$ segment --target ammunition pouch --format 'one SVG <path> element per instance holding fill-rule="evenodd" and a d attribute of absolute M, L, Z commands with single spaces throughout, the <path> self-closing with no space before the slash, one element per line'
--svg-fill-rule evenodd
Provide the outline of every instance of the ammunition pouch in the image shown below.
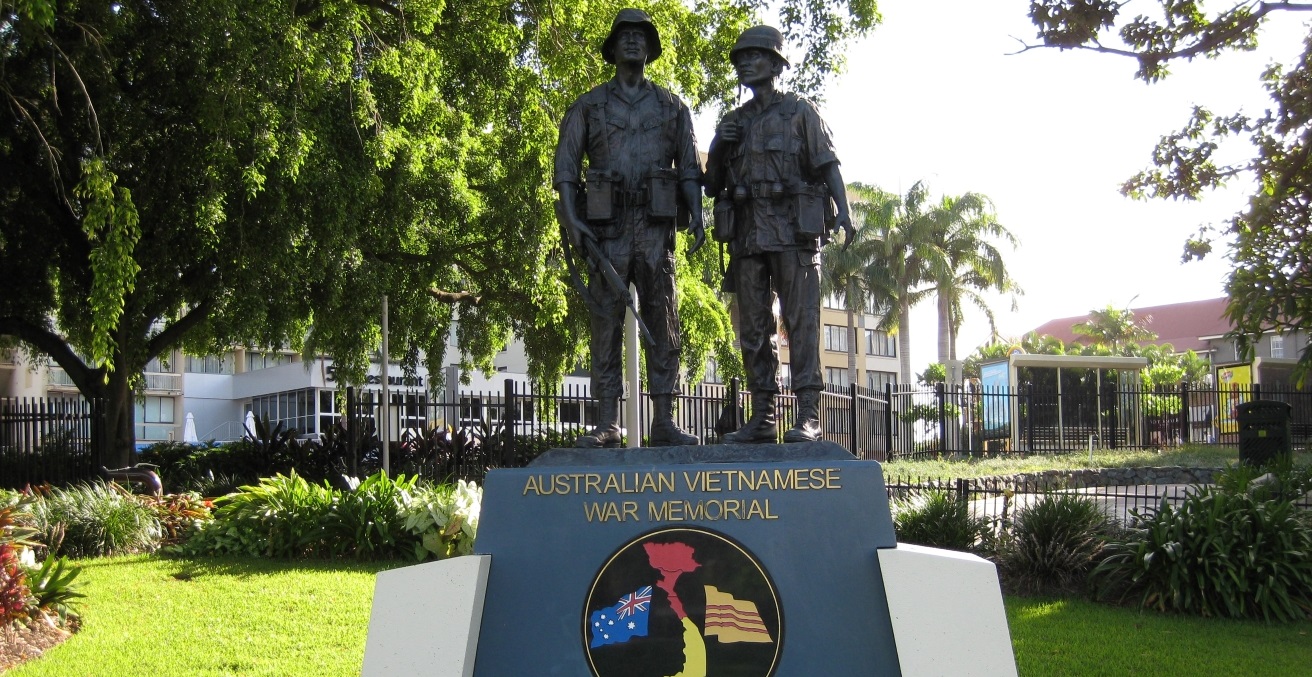
<path fill-rule="evenodd" d="M 715 241 L 726 243 L 732 241 L 735 235 L 735 206 L 733 200 L 727 196 L 727 190 L 715 200 L 713 210 L 713 227 L 712 236 Z"/>
<path fill-rule="evenodd" d="M 681 208 L 678 197 L 678 178 L 676 170 L 671 168 L 654 168 L 638 188 L 627 190 L 623 188 L 621 179 L 609 170 L 586 170 L 586 184 L 581 188 L 581 213 L 601 238 L 616 237 L 618 233 L 610 233 L 618 227 L 620 214 L 624 209 L 644 208 L 646 217 L 654 224 L 663 223 L 673 223 L 680 214 Z"/>

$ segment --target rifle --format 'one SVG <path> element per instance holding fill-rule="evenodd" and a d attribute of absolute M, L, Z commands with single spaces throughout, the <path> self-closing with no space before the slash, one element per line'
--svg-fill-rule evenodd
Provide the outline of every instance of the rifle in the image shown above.
<path fill-rule="evenodd" d="M 656 345 L 655 339 L 646 325 L 625 284 L 605 254 L 594 239 L 585 235 L 579 238 L 584 247 L 587 258 L 600 273 L 614 292 L 623 298 L 628 309 L 633 313 L 642 336 L 648 346 L 654 349 Z M 592 298 L 571 265 L 571 279 L 591 310 L 595 313 L 600 309 L 600 305 Z M 559 199 L 556 204 L 558 219 L 562 230 L 570 228 L 561 209 Z M 566 249 L 567 262 L 572 262 L 572 258 L 568 252 L 570 242 L 567 232 L 562 232 L 562 244 Z"/>

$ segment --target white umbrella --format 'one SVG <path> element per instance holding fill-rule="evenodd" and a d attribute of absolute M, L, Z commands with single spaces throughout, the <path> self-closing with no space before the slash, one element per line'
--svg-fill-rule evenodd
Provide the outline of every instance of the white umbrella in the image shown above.
<path fill-rule="evenodd" d="M 187 412 L 186 417 L 183 434 L 183 443 L 194 444 L 199 443 L 195 425 L 193 412 Z"/>
<path fill-rule="evenodd" d="M 249 436 L 253 438 L 256 436 L 255 429 L 255 419 L 252 411 L 247 411 L 245 419 L 245 428 Z"/>

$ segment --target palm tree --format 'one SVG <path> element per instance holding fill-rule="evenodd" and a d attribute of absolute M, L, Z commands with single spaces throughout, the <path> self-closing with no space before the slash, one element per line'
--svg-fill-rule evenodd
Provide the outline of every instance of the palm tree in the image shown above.
<path fill-rule="evenodd" d="M 1094 345 L 1106 346 L 1113 353 L 1120 353 L 1129 345 L 1156 339 L 1157 335 L 1145 326 L 1147 322 L 1151 322 L 1150 316 L 1142 324 L 1133 311 L 1128 308 L 1117 310 L 1109 303 L 1105 309 L 1090 311 L 1088 320 L 1071 326 L 1073 333 L 1093 339 Z"/>
<path fill-rule="evenodd" d="M 874 265 L 869 267 L 867 285 L 873 296 L 875 306 L 895 308 L 896 312 L 885 314 L 878 328 L 896 332 L 898 339 L 900 384 L 912 383 L 910 360 L 910 312 L 912 307 L 929 297 L 935 291 L 932 281 L 946 276 L 950 261 L 945 251 L 935 241 L 937 217 L 928 200 L 928 192 L 922 182 L 917 182 L 903 197 L 892 196 L 870 188 L 876 198 L 865 201 L 856 200 L 853 207 L 854 222 L 861 221 L 863 229 L 869 228 L 875 254 Z M 854 184 L 856 190 L 867 190 L 865 186 Z"/>
<path fill-rule="evenodd" d="M 986 196 L 976 193 L 967 193 L 959 197 L 945 197 L 933 213 L 937 224 L 936 243 L 946 256 L 949 262 L 935 282 L 938 310 L 938 361 L 943 364 L 956 359 L 956 340 L 963 318 L 963 302 L 968 301 L 984 312 L 992 330 L 996 333 L 996 321 L 992 310 L 981 295 L 988 290 L 1012 294 L 1012 309 L 1016 310 L 1016 295 L 1023 293 L 1007 271 L 1000 252 L 993 242 L 1000 240 L 1016 247 L 1017 241 L 1010 231 L 996 221 L 991 202 Z"/>
<path fill-rule="evenodd" d="M 850 383 L 864 385 L 863 361 L 858 358 L 866 326 L 866 314 L 878 311 L 871 303 L 874 291 L 871 287 L 870 281 L 879 243 L 874 237 L 876 228 L 866 228 L 862 216 L 880 208 L 880 204 L 896 198 L 878 190 L 858 184 L 851 184 L 847 189 L 853 212 L 854 235 L 851 244 L 835 239 L 823 250 L 821 262 L 821 297 L 835 296 L 846 307 L 848 336 L 852 339 L 848 345 L 848 368 Z"/>

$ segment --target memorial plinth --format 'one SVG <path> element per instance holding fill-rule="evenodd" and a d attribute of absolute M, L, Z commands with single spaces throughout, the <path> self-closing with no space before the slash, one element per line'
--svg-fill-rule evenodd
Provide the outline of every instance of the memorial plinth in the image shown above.
<path fill-rule="evenodd" d="M 830 442 L 810 444 L 549 452 L 528 468 L 491 471 L 486 478 L 476 555 L 379 574 L 364 666 L 365 675 L 543 675 L 767 676 L 942 674 L 1014 674 L 1014 663 L 993 565 L 975 556 L 896 545 L 881 469 L 876 462 L 860 461 Z M 417 623 L 441 638 L 427 644 L 412 640 Z"/>

